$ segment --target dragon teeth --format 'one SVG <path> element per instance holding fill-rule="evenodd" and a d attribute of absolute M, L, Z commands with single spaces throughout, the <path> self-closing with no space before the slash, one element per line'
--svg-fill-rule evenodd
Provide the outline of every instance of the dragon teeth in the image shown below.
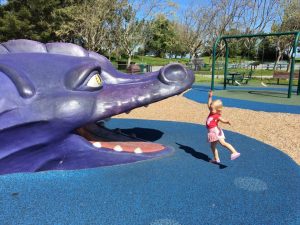
<path fill-rule="evenodd" d="M 116 145 L 113 149 L 116 151 L 120 152 L 124 150 L 122 148 L 120 145 Z"/>
<path fill-rule="evenodd" d="M 123 149 L 120 145 L 116 145 L 113 149 L 114 151 L 121 152 L 123 151 Z M 139 147 L 138 147 L 134 149 L 134 153 L 136 154 L 140 154 L 143 153 L 142 149 Z M 99 148 L 103 147 L 102 146 L 101 142 L 94 142 L 92 143 L 94 147 Z"/>
<path fill-rule="evenodd" d="M 143 153 L 142 149 L 138 147 L 138 149 L 137 147 L 134 151 L 134 153 L 139 154 Z"/>
<path fill-rule="evenodd" d="M 100 142 L 95 142 L 94 141 L 93 146 L 97 148 L 101 148 L 102 146 Z"/>

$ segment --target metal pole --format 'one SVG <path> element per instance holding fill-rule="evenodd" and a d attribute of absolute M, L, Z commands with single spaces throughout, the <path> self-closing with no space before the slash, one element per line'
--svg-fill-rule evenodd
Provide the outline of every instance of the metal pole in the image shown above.
<path fill-rule="evenodd" d="M 295 37 L 293 47 L 292 56 L 291 54 L 292 59 L 290 72 L 289 83 L 288 94 L 288 98 L 291 98 L 292 88 L 294 73 L 294 68 L 296 52 L 297 45 L 298 43 L 299 33 L 298 33 L 294 35 L 296 36 Z"/>
<path fill-rule="evenodd" d="M 300 95 L 300 69 L 299 67 L 298 81 L 297 91 L 297 95 Z"/>
<path fill-rule="evenodd" d="M 296 34 L 300 32 L 298 31 L 294 31 L 290 32 L 286 32 L 270 33 L 256 34 L 234 35 L 227 35 L 220 37 L 223 38 L 229 39 L 234 38 L 244 38 L 259 37 L 274 36 L 291 35 L 298 35 Z"/>
<path fill-rule="evenodd" d="M 228 59 L 229 53 L 228 44 L 226 39 L 224 39 L 226 51 L 225 49 L 225 58 L 224 73 L 224 84 L 223 88 L 225 91 L 226 87 L 226 80 L 227 76 L 228 64 Z"/>
<path fill-rule="evenodd" d="M 215 42 L 213 48 L 213 52 L 212 67 L 212 73 L 211 86 L 211 90 L 214 90 L 214 81 L 215 71 L 216 55 L 216 51 L 218 43 L 219 42 L 221 37 L 218 37 Z"/>
<path fill-rule="evenodd" d="M 299 67 L 298 81 L 297 91 L 297 95 L 300 95 L 300 69 Z M 300 31 L 297 35 L 297 37 L 295 37 L 299 40 L 296 42 L 296 49 L 299 41 L 300 35 Z"/>

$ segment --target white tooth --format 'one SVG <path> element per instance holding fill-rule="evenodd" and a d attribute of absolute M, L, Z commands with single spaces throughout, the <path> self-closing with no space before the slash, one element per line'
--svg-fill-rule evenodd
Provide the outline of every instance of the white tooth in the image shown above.
<path fill-rule="evenodd" d="M 120 152 L 124 150 L 122 148 L 120 145 L 116 145 L 113 149 L 116 151 Z"/>
<path fill-rule="evenodd" d="M 102 146 L 100 142 L 95 142 L 94 141 L 93 146 L 97 148 L 101 148 Z"/>
<path fill-rule="evenodd" d="M 134 151 L 136 154 L 140 154 L 143 153 L 142 149 L 139 147 L 134 150 Z"/>

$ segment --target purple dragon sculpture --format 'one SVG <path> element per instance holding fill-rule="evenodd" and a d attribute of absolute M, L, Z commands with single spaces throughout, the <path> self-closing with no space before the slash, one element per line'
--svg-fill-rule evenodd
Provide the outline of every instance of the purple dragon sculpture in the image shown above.
<path fill-rule="evenodd" d="M 20 172 L 30 172 L 50 170 L 65 170 L 97 167 L 134 162 L 163 156 L 170 153 L 172 149 L 162 145 L 128 137 L 105 127 L 102 121 L 113 116 L 178 94 L 190 88 L 194 80 L 194 74 L 179 64 L 170 64 L 164 67 L 160 71 L 137 75 L 129 75 L 121 73 L 114 68 L 108 59 L 94 52 L 88 51 L 79 46 L 68 43 L 53 43 L 43 44 L 35 41 L 23 40 L 13 40 L 0 44 L 0 174 Z"/>

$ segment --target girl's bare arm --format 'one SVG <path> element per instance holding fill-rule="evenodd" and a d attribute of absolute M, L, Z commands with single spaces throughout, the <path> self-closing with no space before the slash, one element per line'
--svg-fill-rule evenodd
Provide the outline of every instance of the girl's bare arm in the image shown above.
<path fill-rule="evenodd" d="M 223 123 L 231 125 L 230 121 L 225 119 L 221 117 L 218 119 Z"/>
<path fill-rule="evenodd" d="M 207 105 L 209 109 L 210 109 L 210 108 L 212 101 L 213 91 L 210 90 L 208 97 L 208 101 Z"/>

